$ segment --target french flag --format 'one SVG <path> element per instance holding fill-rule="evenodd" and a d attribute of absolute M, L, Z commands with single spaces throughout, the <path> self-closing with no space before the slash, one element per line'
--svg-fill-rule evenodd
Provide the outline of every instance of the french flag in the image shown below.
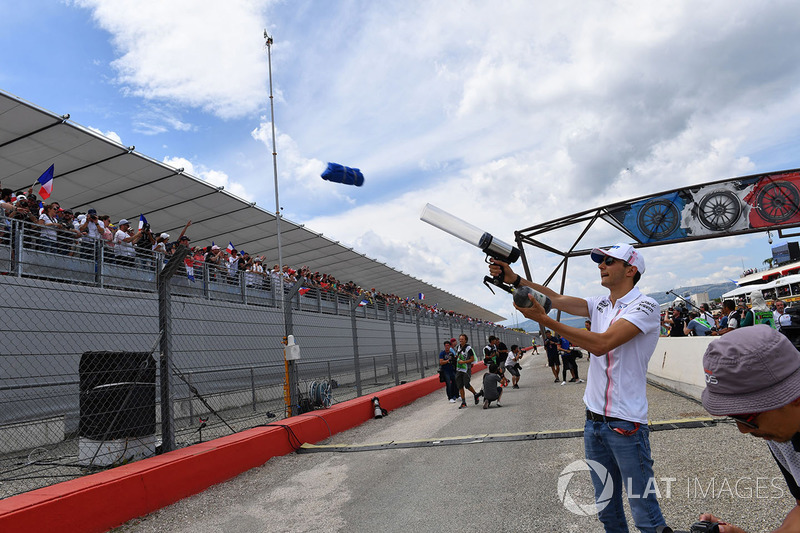
<path fill-rule="evenodd" d="M 187 273 L 187 279 L 192 282 L 196 281 L 195 280 L 194 273 L 194 262 L 191 256 L 184 257 L 184 261 Z"/>
<path fill-rule="evenodd" d="M 367 299 L 363 299 L 358 305 L 360 307 L 366 306 L 368 303 Z"/>
<path fill-rule="evenodd" d="M 38 202 L 39 206 L 39 213 L 40 217 L 44 212 L 45 210 L 44 208 L 44 204 L 40 201 Z"/>
<path fill-rule="evenodd" d="M 233 256 L 233 252 L 235 249 L 234 245 L 229 240 L 229 243 L 226 249 L 229 254 Z"/>
<path fill-rule="evenodd" d="M 418 296 L 418 300 L 424 300 L 424 293 L 419 293 Z"/>
<path fill-rule="evenodd" d="M 54 164 L 52 164 L 37 180 L 41 187 L 39 191 L 39 196 L 43 199 L 48 199 L 52 193 L 54 168 Z"/>
<path fill-rule="evenodd" d="M 139 230 L 142 230 L 145 224 L 146 226 L 147 222 L 147 221 L 143 214 L 140 214 L 139 222 L 138 227 Z"/>

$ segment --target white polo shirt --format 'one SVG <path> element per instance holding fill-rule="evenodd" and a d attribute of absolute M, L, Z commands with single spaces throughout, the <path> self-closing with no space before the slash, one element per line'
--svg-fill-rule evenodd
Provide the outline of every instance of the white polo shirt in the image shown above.
<path fill-rule="evenodd" d="M 583 399 L 587 408 L 595 413 L 641 423 L 647 423 L 648 404 L 646 394 L 646 376 L 648 364 L 658 342 L 660 325 L 660 307 L 656 301 L 643 294 L 635 287 L 612 306 L 609 296 L 591 297 L 586 299 L 593 332 L 605 332 L 614 321 L 624 319 L 641 330 L 633 339 L 603 355 L 591 354 L 585 393 Z"/>

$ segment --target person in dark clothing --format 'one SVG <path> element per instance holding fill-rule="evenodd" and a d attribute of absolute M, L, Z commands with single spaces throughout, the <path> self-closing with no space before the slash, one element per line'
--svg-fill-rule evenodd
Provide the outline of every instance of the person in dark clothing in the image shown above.
<path fill-rule="evenodd" d="M 681 309 L 677 307 L 673 309 L 671 317 L 665 320 L 671 327 L 669 337 L 681 337 L 686 336 L 684 332 L 685 322 L 682 316 Z"/>
<path fill-rule="evenodd" d="M 497 364 L 492 363 L 489 367 L 489 371 L 483 376 L 483 387 L 482 394 L 484 399 L 483 406 L 484 410 L 488 408 L 492 401 L 496 402 L 497 407 L 502 407 L 500 400 L 502 396 L 503 388 L 499 385 L 502 379 Z"/>
<path fill-rule="evenodd" d="M 551 369 L 555 378 L 554 382 L 558 384 L 559 380 L 560 362 L 559 356 L 558 341 L 553 337 L 551 332 L 548 330 L 545 334 L 544 346 L 547 354 L 548 365 Z"/>
<path fill-rule="evenodd" d="M 456 386 L 455 379 L 455 359 L 456 355 L 454 350 L 451 345 L 450 341 L 444 341 L 444 348 L 439 355 L 439 359 L 440 371 L 446 385 L 445 386 L 447 397 L 450 403 L 455 403 L 459 398 L 459 392 Z"/>

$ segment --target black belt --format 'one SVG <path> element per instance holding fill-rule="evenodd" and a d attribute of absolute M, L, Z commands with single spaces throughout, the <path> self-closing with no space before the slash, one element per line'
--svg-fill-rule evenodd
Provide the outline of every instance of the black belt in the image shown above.
<path fill-rule="evenodd" d="M 608 416 L 604 416 L 593 412 L 589 410 L 586 410 L 586 416 L 587 420 L 597 422 L 624 422 L 625 420 L 620 418 Z"/>

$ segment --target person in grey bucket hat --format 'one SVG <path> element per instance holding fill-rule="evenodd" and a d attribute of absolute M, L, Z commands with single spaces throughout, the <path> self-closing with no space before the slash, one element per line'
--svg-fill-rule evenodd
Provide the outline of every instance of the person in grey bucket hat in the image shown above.
<path fill-rule="evenodd" d="M 766 325 L 756 325 L 751 327 L 736 329 L 709 344 L 703 358 L 706 386 L 702 394 L 703 407 L 713 415 L 727 415 L 735 421 L 740 432 L 764 439 L 778 465 L 791 493 L 799 504 L 787 515 L 778 531 L 800 531 L 800 353 L 786 336 Z M 720 527 L 721 532 L 738 533 L 744 530 L 728 524 Z M 702 514 L 699 519 L 720 522 L 720 519 L 710 514 Z"/>

